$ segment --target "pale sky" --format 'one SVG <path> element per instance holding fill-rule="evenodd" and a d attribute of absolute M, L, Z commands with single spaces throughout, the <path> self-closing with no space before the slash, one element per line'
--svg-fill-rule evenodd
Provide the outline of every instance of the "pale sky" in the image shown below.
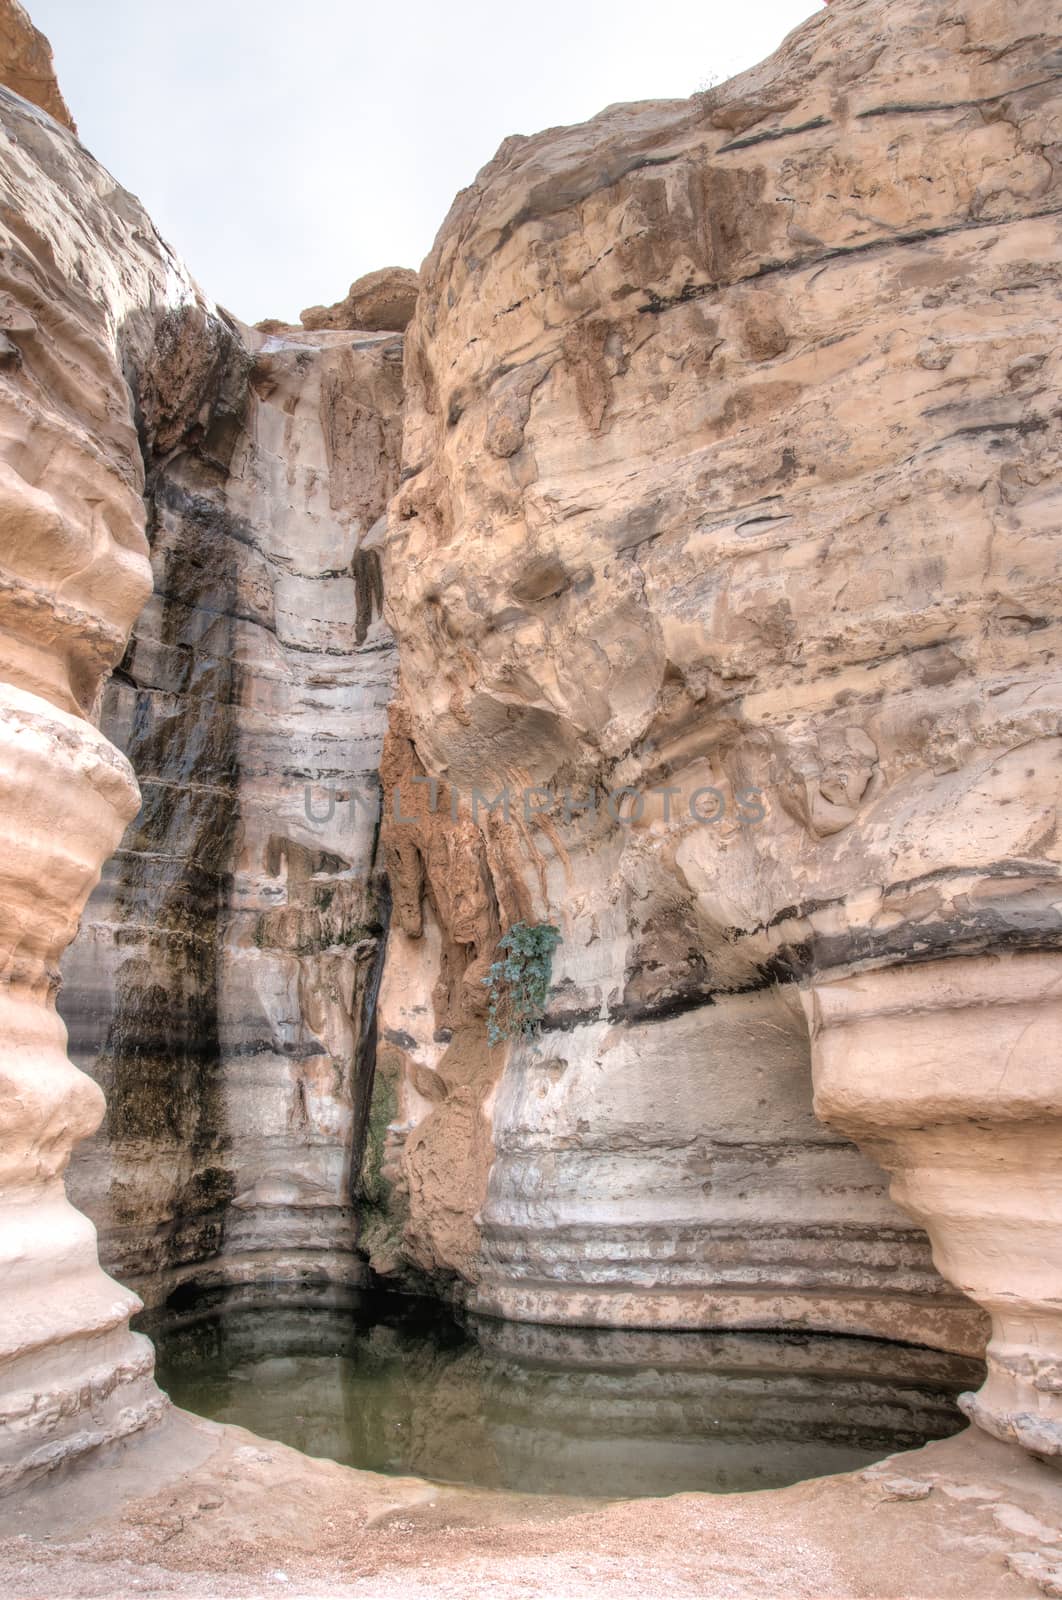
<path fill-rule="evenodd" d="M 335 0 L 25 0 L 34 21 L 52 40 L 60 83 L 85 143 L 124 186 L 137 194 L 209 295 L 248 322 L 274 315 L 295 322 L 302 307 L 340 299 L 355 276 L 386 265 L 420 266 L 457 190 L 469 183 L 506 136 L 584 120 L 615 101 L 684 96 L 761 60 L 821 2 L 818 0 L 532 0 L 506 5 L 503 0 L 406 0 L 393 4 Z"/>

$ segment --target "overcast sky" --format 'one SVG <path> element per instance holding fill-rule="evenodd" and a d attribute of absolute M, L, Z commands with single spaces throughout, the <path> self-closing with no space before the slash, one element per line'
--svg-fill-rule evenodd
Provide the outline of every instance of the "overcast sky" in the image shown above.
<path fill-rule="evenodd" d="M 470 182 L 506 136 L 584 120 L 619 100 L 686 96 L 759 60 L 808 14 L 820 8 L 820 0 L 600 0 L 403 0 L 399 3 L 328 0 L 25 0 L 34 21 L 53 42 L 60 82 L 85 144 L 141 200 L 209 294 L 248 322 L 275 315 L 293 321 L 304 306 L 341 299 L 353 277 L 388 264 L 419 266 L 457 190 Z"/>

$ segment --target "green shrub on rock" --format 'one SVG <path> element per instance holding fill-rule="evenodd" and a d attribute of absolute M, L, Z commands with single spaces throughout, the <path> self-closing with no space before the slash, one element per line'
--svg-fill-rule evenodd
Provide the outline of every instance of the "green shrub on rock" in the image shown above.
<path fill-rule="evenodd" d="M 494 962 L 482 981 L 490 991 L 488 1011 L 488 1040 L 491 1045 L 535 1033 L 543 1017 L 550 986 L 553 956 L 556 946 L 562 942 L 559 929 L 552 925 L 518 923 L 509 928 L 499 941 L 499 947 L 505 954 L 504 958 Z"/>

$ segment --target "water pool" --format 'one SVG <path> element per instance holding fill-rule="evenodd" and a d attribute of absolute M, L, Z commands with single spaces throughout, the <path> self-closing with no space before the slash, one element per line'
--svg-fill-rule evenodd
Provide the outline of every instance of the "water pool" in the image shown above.
<path fill-rule="evenodd" d="M 565 1329 L 473 1319 L 460 1322 L 417 1304 L 363 1301 L 351 1306 L 236 1303 L 197 1306 L 145 1325 L 156 1341 L 159 1383 L 179 1406 L 221 1422 L 234 1423 L 308 1453 L 373 1471 L 520 1491 L 606 1497 L 661 1495 L 690 1490 L 729 1492 L 771 1488 L 853 1468 L 958 1431 L 967 1424 L 955 1404 L 958 1393 L 983 1381 L 981 1363 L 940 1352 L 873 1340 L 798 1333 L 734 1332 L 692 1333 Z"/>

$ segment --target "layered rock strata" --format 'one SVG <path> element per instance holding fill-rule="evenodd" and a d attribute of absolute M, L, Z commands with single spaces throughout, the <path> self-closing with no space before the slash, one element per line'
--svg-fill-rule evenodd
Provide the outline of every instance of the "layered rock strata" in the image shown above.
<path fill-rule="evenodd" d="M 141 1426 L 161 1412 L 149 1344 L 127 1327 L 139 1299 L 100 1271 L 94 1226 L 65 1198 L 64 1179 L 72 1149 L 104 1115 L 101 1089 L 66 1058 L 66 1031 L 55 1007 L 61 959 L 105 859 L 130 825 L 65 965 L 64 1009 L 76 1055 L 111 1095 L 101 1139 L 87 1142 L 71 1176 L 71 1194 L 100 1223 L 105 1261 L 156 1300 L 202 1265 L 207 1276 L 355 1278 L 354 1153 L 367 1112 L 384 901 L 370 880 L 378 820 L 376 771 L 394 652 L 380 613 L 382 513 L 396 482 L 402 339 L 299 331 L 279 340 L 246 329 L 205 301 L 140 209 L 52 118 L 2 90 L 4 264 L 0 308 L 7 517 L 0 604 L 7 754 L 2 765 L 11 840 L 4 898 L 9 1052 L 4 1109 L 5 1308 L 0 1319 L 1 1484 Z M 155 589 L 126 651 L 127 631 L 151 591 Z M 129 759 L 145 783 L 142 808 Z"/>
<path fill-rule="evenodd" d="M 0 90 L 0 326 L 0 803 L 6 840 L 0 892 L 0 997 L 4 1038 L 0 1075 L 0 1487 L 135 1430 L 160 1414 L 164 1400 L 152 1382 L 152 1347 L 127 1327 L 138 1300 L 100 1270 L 93 1226 L 65 1197 L 64 1174 L 73 1144 L 93 1130 L 103 1111 L 102 1092 L 67 1058 L 65 1029 L 55 1009 L 60 959 L 106 858 L 138 807 L 137 785 L 130 764 L 92 724 L 102 682 L 119 657 L 151 582 L 144 531 L 143 465 L 122 363 L 142 361 L 168 308 L 196 305 L 195 289 L 157 238 L 143 213 L 51 118 L 7 90 Z"/>
<path fill-rule="evenodd" d="M 1051 986 L 1062 978 L 1058 832 L 1059 631 L 1059 35 L 1045 1 L 844 5 L 813 17 L 764 65 L 692 101 L 614 107 L 586 125 L 508 141 L 454 206 L 427 261 L 408 342 L 403 482 L 392 509 L 387 606 L 400 644 L 401 682 L 384 769 L 402 795 L 384 824 L 397 924 L 383 987 L 381 1066 L 391 1117 L 379 1163 L 393 1223 L 378 1252 L 450 1279 L 478 1308 L 516 1318 L 629 1325 L 801 1325 L 977 1349 L 992 1310 L 994 1375 L 972 1414 L 1038 1418 L 999 1426 L 1050 1448 L 1058 1413 L 1053 1128 L 1062 1100 L 1054 1068 L 1007 1067 L 1019 1016 L 1041 1037 Z M 486 1047 L 483 980 L 501 929 L 518 919 L 561 927 L 549 1008 L 538 1044 Z M 945 995 L 989 983 L 962 1039 L 978 1055 L 939 1103 L 924 1087 L 957 1013 Z M 850 1051 L 830 1019 L 863 1003 L 865 976 L 896 1029 Z M 1046 1194 L 1049 1215 L 1018 1252 L 999 1251 Z M 889 1200 L 877 1161 L 900 1174 Z"/>
<path fill-rule="evenodd" d="M 927 1229 L 940 1270 L 992 1314 L 987 1383 L 960 1401 L 970 1418 L 997 1437 L 1016 1441 L 1044 1458 L 1062 1458 L 1062 1309 L 1059 1293 L 1059 1241 L 1062 1236 L 1062 1078 L 1057 1047 L 1062 1035 L 1062 975 L 1055 953 L 1032 952 L 927 962 L 924 966 L 863 972 L 815 985 L 808 997 L 815 1063 L 816 1109 L 831 1125 L 844 1129 L 893 1175 L 892 1194 Z M 908 1070 L 896 1072 L 898 1056 Z"/>
<path fill-rule="evenodd" d="M 154 593 L 107 695 L 102 725 L 136 766 L 145 805 L 113 859 L 66 962 L 63 1006 L 74 1056 L 107 1091 L 108 1113 L 99 1137 L 81 1148 L 71 1170 L 74 1195 L 100 1226 L 103 1258 L 152 1303 L 182 1283 L 269 1277 L 357 1279 L 354 1152 L 367 1101 L 372 989 L 379 963 L 382 907 L 371 879 L 378 810 L 377 771 L 394 651 L 380 612 L 381 518 L 397 474 L 402 339 L 300 331 L 270 338 L 235 325 L 190 323 L 166 328 L 138 390 L 146 422 Z"/>
<path fill-rule="evenodd" d="M 404 462 L 396 495 L 401 339 L 351 334 L 376 313 L 349 298 L 302 329 L 246 330 L 201 297 L 139 209 L 50 117 L 6 91 L 0 377 L 9 498 L 0 612 L 8 831 L 20 846 L 5 868 L 4 1306 L 0 1311 L 1 1484 L 140 1426 L 160 1411 L 147 1346 L 127 1331 L 136 1298 L 100 1272 L 93 1231 L 62 1190 L 70 1149 L 101 1117 L 101 1094 L 68 1060 L 55 1003 L 59 960 L 102 864 L 137 806 L 127 749 L 146 795 L 65 969 L 74 1049 L 112 1094 L 105 1138 L 79 1164 L 74 1191 L 102 1222 L 107 1259 L 156 1300 L 188 1279 L 357 1278 L 355 1192 L 373 1262 L 516 1320 L 629 1327 L 796 1326 L 979 1351 L 990 1316 L 989 1383 L 965 1405 L 982 1427 L 1049 1457 L 1062 1451 L 1057 1036 L 1062 934 L 1058 833 L 1059 677 L 1059 40 L 1045 0 L 895 3 L 838 5 L 801 28 L 767 64 L 695 100 L 613 108 L 586 126 L 511 140 L 456 203 L 425 266 L 407 344 Z M 504 930 L 517 921 L 561 927 L 550 1001 L 538 1039 L 489 1045 L 484 981 Z M 386 899 L 373 882 L 375 772 L 393 666 L 383 593 L 403 664 L 379 771 L 393 930 L 373 1029 Z M 123 659 L 127 631 L 148 590 L 148 549 L 157 590 Z"/>

